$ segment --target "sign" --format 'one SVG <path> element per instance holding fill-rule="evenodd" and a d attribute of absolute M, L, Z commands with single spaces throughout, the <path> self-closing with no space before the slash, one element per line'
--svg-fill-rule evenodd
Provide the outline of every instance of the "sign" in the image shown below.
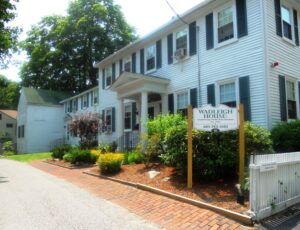
<path fill-rule="evenodd" d="M 193 128 L 196 129 L 207 131 L 217 130 L 221 131 L 225 131 L 238 129 L 238 113 L 236 108 L 232 108 L 225 105 L 220 105 L 216 107 L 214 107 L 210 105 L 206 105 L 206 106 L 199 108 L 197 108 L 193 109 Z"/>
<path fill-rule="evenodd" d="M 265 172 L 272 171 L 277 169 L 277 165 L 275 162 L 273 163 L 262 164 L 260 167 L 260 172 Z"/>

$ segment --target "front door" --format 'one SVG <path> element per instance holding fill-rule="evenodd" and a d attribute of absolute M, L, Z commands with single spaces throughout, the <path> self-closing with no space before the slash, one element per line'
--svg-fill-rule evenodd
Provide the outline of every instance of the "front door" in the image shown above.
<path fill-rule="evenodd" d="M 149 107 L 148 110 L 148 117 L 149 119 L 153 119 L 154 117 L 154 107 Z"/>

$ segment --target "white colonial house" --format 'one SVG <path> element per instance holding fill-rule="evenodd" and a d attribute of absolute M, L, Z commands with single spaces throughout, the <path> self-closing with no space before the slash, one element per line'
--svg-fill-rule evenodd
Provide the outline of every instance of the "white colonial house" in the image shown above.
<path fill-rule="evenodd" d="M 64 109 L 60 102 L 71 95 L 71 94 L 47 90 L 28 88 L 22 88 L 18 106 L 17 129 L 17 149 L 18 153 L 24 153 L 45 152 L 50 150 L 59 143 L 63 142 L 64 136 Z"/>
<path fill-rule="evenodd" d="M 160 113 L 175 113 L 180 110 L 185 113 L 188 104 L 197 107 L 208 104 L 216 105 L 221 104 L 236 107 L 241 103 L 245 105 L 245 119 L 270 129 L 279 121 L 289 121 L 300 117 L 299 103 L 300 99 L 300 49 L 299 44 L 300 0 L 206 0 L 182 15 L 159 28 L 147 36 L 127 46 L 94 65 L 99 71 L 99 90 L 97 98 L 97 107 L 92 109 L 101 114 L 109 128 L 98 135 L 99 142 L 107 142 L 118 141 L 119 145 L 124 147 L 136 144 L 138 134 L 147 132 L 146 123 L 147 119 L 155 116 Z M 63 101 L 67 104 L 72 98 Z"/>

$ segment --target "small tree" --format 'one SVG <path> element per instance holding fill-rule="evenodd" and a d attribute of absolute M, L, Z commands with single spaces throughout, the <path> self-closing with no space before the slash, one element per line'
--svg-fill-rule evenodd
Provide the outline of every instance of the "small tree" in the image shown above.
<path fill-rule="evenodd" d="M 81 148 L 87 148 L 94 147 L 95 144 L 97 146 L 96 136 L 97 138 L 98 131 L 102 123 L 98 115 L 90 113 L 84 113 L 86 114 L 75 115 L 70 124 L 69 125 L 69 131 L 71 135 L 72 136 L 81 138 L 80 139 L 80 144 Z"/>

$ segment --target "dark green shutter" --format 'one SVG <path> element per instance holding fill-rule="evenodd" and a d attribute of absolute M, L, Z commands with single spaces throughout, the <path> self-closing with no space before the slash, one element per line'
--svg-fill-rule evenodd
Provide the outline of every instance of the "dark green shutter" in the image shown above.
<path fill-rule="evenodd" d="M 298 17 L 297 10 L 294 9 L 293 12 L 294 21 L 294 25 L 295 41 L 296 45 L 299 46 L 299 36 L 298 21 Z"/>
<path fill-rule="evenodd" d="M 104 129 L 106 125 L 105 112 L 105 110 L 102 110 L 101 118 L 102 120 L 102 128 L 101 126 L 102 130 L 100 131 L 104 132 L 105 129 Z"/>
<path fill-rule="evenodd" d="M 141 49 L 140 52 L 140 70 L 141 74 L 144 74 L 144 49 Z"/>
<path fill-rule="evenodd" d="M 197 41 L 196 37 L 197 37 L 196 33 L 197 33 L 196 23 L 195 21 L 189 24 L 189 43 L 190 47 L 188 48 L 190 48 L 189 53 L 190 56 L 195 55 L 197 52 Z"/>
<path fill-rule="evenodd" d="M 133 102 L 132 105 L 132 115 L 131 113 L 132 117 L 132 130 L 134 130 L 136 125 L 136 102 Z"/>
<path fill-rule="evenodd" d="M 92 90 L 91 93 L 91 105 L 92 107 L 94 103 L 94 99 L 93 96 L 94 98 L 93 92 Z"/>
<path fill-rule="evenodd" d="M 280 107 L 281 121 L 287 121 L 287 110 L 286 95 L 285 78 L 284 76 L 279 76 L 279 91 L 280 103 Z"/>
<path fill-rule="evenodd" d="M 174 95 L 172 94 L 168 94 L 168 107 L 169 113 L 173 113 L 172 114 L 174 113 Z"/>
<path fill-rule="evenodd" d="M 300 111 L 300 82 L 298 82 L 298 97 L 299 101 L 298 99 L 299 105 L 299 107 L 298 107 Z"/>
<path fill-rule="evenodd" d="M 247 77 L 243 77 L 239 78 L 239 87 L 240 103 L 244 105 L 244 112 L 245 120 L 247 121 L 251 121 L 251 108 L 250 91 L 250 85 L 249 76 L 245 76 Z"/>
<path fill-rule="evenodd" d="M 70 100 L 69 104 L 70 102 L 70 112 L 74 111 L 73 110 L 73 100 Z"/>
<path fill-rule="evenodd" d="M 161 40 L 158 40 L 156 43 L 156 67 L 158 69 L 162 67 L 162 45 Z"/>
<path fill-rule="evenodd" d="M 103 69 L 102 72 L 102 89 L 105 89 L 105 69 Z"/>
<path fill-rule="evenodd" d="M 136 73 L 136 53 L 133 53 L 132 56 L 132 72 L 135 73 Z"/>
<path fill-rule="evenodd" d="M 81 111 L 83 108 L 83 96 L 81 96 Z"/>
<path fill-rule="evenodd" d="M 64 103 L 65 109 L 65 113 L 69 112 L 67 110 L 67 103 Z"/>
<path fill-rule="evenodd" d="M 167 38 L 167 44 L 168 60 L 168 64 L 172 64 L 173 62 L 173 34 L 169 34 Z"/>
<path fill-rule="evenodd" d="M 115 130 L 116 128 L 116 123 L 115 125 L 116 121 L 116 116 L 115 107 L 113 107 L 112 110 L 112 132 L 113 132 L 117 131 Z"/>
<path fill-rule="evenodd" d="M 198 106 L 198 92 L 197 94 L 198 89 L 196 88 L 192 88 L 194 89 L 190 89 L 190 104 L 191 104 L 193 108 L 197 108 Z"/>
<path fill-rule="evenodd" d="M 119 61 L 119 75 L 121 75 L 123 71 L 123 62 L 121 58 Z"/>
<path fill-rule="evenodd" d="M 282 27 L 281 10 L 281 4 L 280 0 L 274 0 L 275 8 L 275 14 L 276 28 L 276 32 L 278 36 L 282 37 Z"/>
<path fill-rule="evenodd" d="M 237 14 L 237 20 L 238 26 L 237 24 L 238 30 L 238 38 L 248 35 L 248 30 L 247 15 L 247 11 L 246 0 L 236 0 Z"/>
<path fill-rule="evenodd" d="M 112 65 L 112 83 L 111 83 L 112 85 L 115 81 L 116 77 L 116 66 L 114 62 Z"/>
<path fill-rule="evenodd" d="M 213 84 L 209 84 L 211 85 L 207 85 L 207 104 L 212 104 L 210 105 L 215 106 L 216 102 L 215 104 L 215 85 Z"/>
<path fill-rule="evenodd" d="M 89 107 L 89 94 L 88 92 L 86 96 L 87 98 L 87 107 Z"/>
<path fill-rule="evenodd" d="M 206 16 L 206 44 L 207 50 L 209 50 L 213 48 L 214 48 L 214 34 L 213 17 L 213 13 L 212 13 Z"/>

